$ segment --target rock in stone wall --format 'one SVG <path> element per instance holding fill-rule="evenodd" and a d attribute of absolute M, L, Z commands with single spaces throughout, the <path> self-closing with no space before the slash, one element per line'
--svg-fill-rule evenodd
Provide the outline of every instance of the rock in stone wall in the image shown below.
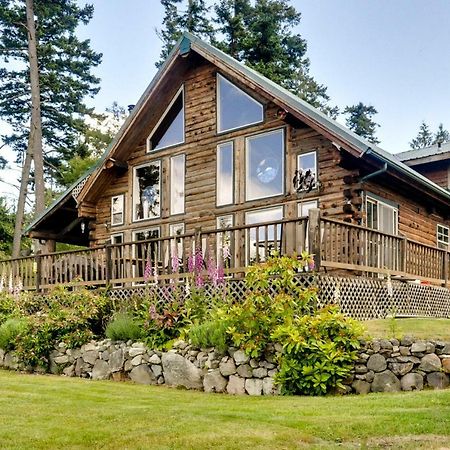
<path fill-rule="evenodd" d="M 230 348 L 224 355 L 213 348 L 197 349 L 182 341 L 177 342 L 168 353 L 148 349 L 142 342 L 114 342 L 107 340 L 97 342 L 91 342 L 78 349 L 68 349 L 62 342 L 50 354 L 50 369 L 52 373 L 100 380 L 111 379 L 117 381 L 130 380 L 142 384 L 163 384 L 201 390 L 208 392 L 222 392 L 230 394 L 267 395 L 276 395 L 280 393 L 279 387 L 274 383 L 274 377 L 278 370 L 276 362 L 282 350 L 280 345 L 270 346 L 261 360 L 252 359 L 241 350 Z M 449 387 L 450 361 L 450 343 L 434 341 L 415 341 L 405 337 L 402 341 L 381 339 L 362 343 L 356 363 L 347 383 L 345 392 L 364 393 L 421 390 L 425 387 L 440 389 Z M 13 353 L 6 353 L 0 349 L 0 367 L 15 369 L 21 368 Z"/>

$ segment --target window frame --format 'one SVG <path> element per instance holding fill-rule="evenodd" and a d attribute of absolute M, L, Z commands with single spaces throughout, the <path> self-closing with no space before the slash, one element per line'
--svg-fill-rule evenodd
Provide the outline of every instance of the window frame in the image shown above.
<path fill-rule="evenodd" d="M 146 145 L 147 153 L 152 153 L 160 151 L 180 145 L 184 144 L 186 140 L 186 134 L 185 111 L 185 91 L 183 83 L 176 93 L 156 124 L 149 135 L 146 140 Z M 179 96 L 180 94 L 182 97 L 182 102 L 183 118 L 182 122 L 183 126 L 183 138 L 181 142 L 179 142 L 155 149 L 151 149 L 151 139 L 162 123 Z"/>
<path fill-rule="evenodd" d="M 138 233 L 141 233 L 154 231 L 158 231 L 158 238 L 148 238 L 149 239 L 161 239 L 161 226 L 151 226 L 153 227 L 148 227 L 136 230 L 132 230 L 132 234 L 131 253 L 132 259 L 136 262 L 137 255 L 136 254 L 137 248 L 136 244 L 143 241 L 141 240 L 139 241 L 135 238 Z M 132 271 L 133 279 L 140 275 L 136 273 L 139 266 L 141 265 L 137 264 L 132 264 Z M 157 254 L 158 264 L 161 257 L 161 240 L 157 244 Z M 133 281 L 132 284 L 134 286 L 146 285 L 145 281 L 143 282 L 138 281 L 138 282 Z M 154 261 L 152 261 L 152 267 L 155 267 Z M 145 241 L 147 238 L 142 240 Z M 147 255 L 144 256 L 147 258 Z"/>
<path fill-rule="evenodd" d="M 436 242 L 437 248 L 444 250 L 449 250 L 450 248 L 450 226 L 438 223 L 436 226 Z M 447 242 L 443 241 L 438 237 L 441 235 L 446 235 L 440 231 L 440 227 L 441 228 L 447 231 Z M 445 246 L 446 247 L 441 247 L 440 244 L 444 244 Z"/>
<path fill-rule="evenodd" d="M 286 191 L 286 127 L 282 127 L 267 131 L 264 131 L 246 136 L 245 135 L 244 148 L 244 190 L 245 202 L 250 202 L 265 199 L 272 198 L 280 196 L 285 195 Z M 248 171 L 249 167 L 248 160 L 248 143 L 251 139 L 260 137 L 261 136 L 278 133 L 281 131 L 282 137 L 282 144 L 281 171 L 282 187 L 281 192 L 276 193 L 271 195 L 251 198 L 252 199 L 248 198 Z"/>
<path fill-rule="evenodd" d="M 229 205 L 233 205 L 235 202 L 235 176 L 236 178 L 235 169 L 235 160 L 234 162 L 235 154 L 235 145 L 233 140 L 229 141 L 223 142 L 216 146 L 216 207 L 221 207 Z M 219 181 L 219 149 L 222 147 L 231 144 L 231 170 L 232 174 L 231 195 L 231 201 L 226 203 L 220 203 L 220 205 L 218 201 Z"/>
<path fill-rule="evenodd" d="M 385 234 L 390 234 L 390 233 L 380 230 L 380 220 L 379 205 L 381 204 L 385 207 L 389 208 L 394 211 L 395 222 L 394 223 L 394 233 L 391 235 L 397 236 L 399 232 L 399 209 L 398 205 L 388 201 L 374 194 L 366 193 L 365 203 L 366 217 L 366 226 L 371 229 Z M 377 208 L 377 228 L 370 228 L 367 222 L 368 220 L 367 214 L 368 210 L 368 206 L 367 206 L 369 202 L 376 204 Z"/>
<path fill-rule="evenodd" d="M 319 198 L 314 198 L 312 199 L 308 199 L 305 201 L 301 201 L 297 202 L 297 216 L 298 218 L 302 218 L 309 217 L 309 213 L 306 215 L 301 215 L 301 212 L 304 207 L 308 204 L 310 204 L 314 203 L 316 205 L 308 209 L 309 212 L 309 209 L 315 209 L 319 208 Z"/>
<path fill-rule="evenodd" d="M 163 199 L 162 190 L 162 172 L 163 172 L 161 159 L 155 159 L 157 160 L 152 160 L 133 167 L 132 178 L 132 222 L 140 222 L 148 220 L 153 220 L 161 218 L 162 203 Z M 143 167 L 151 166 L 152 165 L 159 165 L 159 181 L 158 185 L 159 189 L 159 208 L 158 215 L 153 217 L 145 217 L 140 219 L 136 219 L 136 205 L 135 198 L 136 190 L 135 192 L 136 178 L 136 171 Z"/>
<path fill-rule="evenodd" d="M 218 72 L 216 74 L 216 131 L 217 135 L 220 135 L 234 131 L 243 129 L 259 124 L 264 123 L 266 109 L 265 104 L 260 102 L 253 97 L 240 87 L 223 75 Z M 221 78 L 230 84 L 241 92 L 252 101 L 260 106 L 262 111 L 262 116 L 261 120 L 236 127 L 230 128 L 223 130 L 220 129 L 220 121 L 221 117 L 220 112 L 220 84 L 219 79 Z"/>
<path fill-rule="evenodd" d="M 111 226 L 117 226 L 124 225 L 125 219 L 125 194 L 123 193 L 121 194 L 115 195 L 111 197 L 111 216 L 110 218 L 111 222 Z M 114 221 L 114 214 L 120 214 L 118 213 L 114 213 L 113 208 L 114 203 L 114 199 L 120 199 L 121 197 L 121 209 L 120 213 L 122 218 L 120 222 L 116 223 Z"/>
<path fill-rule="evenodd" d="M 300 162 L 301 158 L 310 155 L 314 155 L 314 168 L 315 182 L 310 192 L 318 190 L 319 182 L 318 157 L 318 151 L 316 150 L 311 150 L 313 151 L 309 151 L 298 153 L 297 155 L 296 168 L 298 172 L 300 168 Z M 296 192 L 306 192 L 305 188 L 302 190 Z"/>
<path fill-rule="evenodd" d="M 170 215 L 173 216 L 179 215 L 185 213 L 186 193 L 186 156 L 185 152 L 180 154 L 171 156 L 169 160 L 170 167 L 169 168 L 170 175 L 169 190 L 169 200 L 170 204 L 169 205 Z M 173 160 L 182 157 L 183 159 L 183 201 L 182 210 L 177 212 L 173 212 L 173 196 L 174 192 L 173 185 L 173 181 L 176 177 L 173 177 Z"/>

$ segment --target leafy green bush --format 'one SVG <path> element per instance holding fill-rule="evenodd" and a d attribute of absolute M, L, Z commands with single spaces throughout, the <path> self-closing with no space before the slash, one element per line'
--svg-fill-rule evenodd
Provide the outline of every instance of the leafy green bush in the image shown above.
<path fill-rule="evenodd" d="M 139 340 L 142 336 L 142 324 L 136 319 L 128 313 L 118 313 L 113 316 L 111 321 L 107 325 L 105 332 L 106 337 L 114 341 Z"/>
<path fill-rule="evenodd" d="M 328 306 L 315 314 L 297 317 L 276 328 L 272 335 L 273 340 L 283 344 L 283 353 L 280 363 L 280 369 L 276 379 L 281 386 L 284 393 L 291 394 L 320 395 L 328 393 L 337 388 L 343 388 L 342 382 L 348 377 L 356 359 L 359 346 L 359 338 L 363 332 L 362 326 L 357 322 L 343 315 L 336 306 Z"/>
<path fill-rule="evenodd" d="M 80 346 L 102 333 L 106 320 L 110 313 L 110 303 L 108 297 L 100 293 L 83 289 L 70 290 L 64 287 L 58 286 L 44 296 L 21 295 L 17 302 L 18 308 L 21 316 L 27 318 L 28 326 L 27 332 L 20 334 L 17 339 L 16 351 L 20 360 L 31 366 L 40 365 L 44 367 L 48 366 L 48 357 L 55 344 L 59 342 L 65 342 L 68 347 L 72 348 Z"/>
<path fill-rule="evenodd" d="M 243 301 L 238 301 L 231 305 L 227 305 L 218 312 L 219 317 L 229 323 L 228 332 L 232 339 L 234 345 L 244 349 L 251 357 L 259 357 L 272 340 L 271 335 L 277 326 L 304 314 L 308 314 L 314 310 L 316 302 L 316 289 L 306 289 L 298 285 L 296 281 L 296 276 L 308 263 L 310 259 L 309 255 L 304 254 L 301 258 L 272 256 L 265 262 L 250 267 L 246 275 L 247 295 Z"/>
<path fill-rule="evenodd" d="M 0 325 L 0 348 L 6 351 L 14 350 L 18 336 L 26 331 L 27 327 L 27 323 L 25 319 L 10 318 Z"/>
<path fill-rule="evenodd" d="M 205 347 L 214 347 L 223 353 L 228 347 L 228 338 L 227 331 L 228 325 L 226 321 L 216 320 L 211 320 L 198 325 L 194 325 L 189 329 L 188 336 L 193 345 L 200 348 Z"/>
<path fill-rule="evenodd" d="M 14 316 L 17 311 L 15 298 L 7 292 L 0 291 L 0 324 L 1 324 L 11 317 Z"/>

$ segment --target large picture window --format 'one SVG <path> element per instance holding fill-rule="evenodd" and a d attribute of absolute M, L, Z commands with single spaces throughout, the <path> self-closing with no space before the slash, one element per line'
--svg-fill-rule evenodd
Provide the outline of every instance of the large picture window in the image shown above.
<path fill-rule="evenodd" d="M 148 151 L 157 150 L 183 143 L 185 138 L 184 96 L 184 91 L 182 86 L 175 96 L 150 135 L 147 140 L 147 145 Z"/>
<path fill-rule="evenodd" d="M 246 264 L 256 261 L 262 261 L 274 250 L 279 250 L 281 245 L 281 224 L 277 224 L 258 227 L 255 225 L 262 223 L 279 221 L 283 219 L 283 206 L 247 212 L 244 217 L 247 225 L 254 225 L 256 226 L 248 229 L 246 235 Z"/>
<path fill-rule="evenodd" d="M 246 201 L 279 195 L 284 193 L 284 131 L 282 129 L 246 138 Z"/>
<path fill-rule="evenodd" d="M 124 222 L 124 196 L 122 193 L 121 195 L 113 196 L 111 199 L 111 225 L 113 226 L 118 225 L 122 225 Z"/>
<path fill-rule="evenodd" d="M 161 188 L 161 165 L 160 161 L 155 161 L 141 166 L 135 167 L 133 174 L 133 217 L 134 221 L 156 218 L 160 216 L 161 202 L 160 194 Z"/>
<path fill-rule="evenodd" d="M 172 215 L 184 213 L 185 205 L 185 155 L 183 154 L 170 158 L 170 211 Z"/>
<path fill-rule="evenodd" d="M 231 204 L 233 203 L 234 177 L 233 172 L 234 168 L 233 159 L 233 142 L 223 143 L 217 146 L 217 163 L 216 186 L 216 200 L 217 206 L 221 206 Z"/>
<path fill-rule="evenodd" d="M 249 95 L 222 76 L 217 74 L 217 86 L 218 132 L 224 132 L 258 123 L 263 121 L 264 111 L 262 104 L 257 101 Z"/>

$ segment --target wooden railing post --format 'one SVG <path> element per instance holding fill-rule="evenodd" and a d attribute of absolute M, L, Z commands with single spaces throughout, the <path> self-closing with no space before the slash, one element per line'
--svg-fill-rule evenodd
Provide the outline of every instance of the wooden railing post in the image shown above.
<path fill-rule="evenodd" d="M 36 271 L 35 278 L 35 282 L 36 292 L 40 292 L 40 289 L 42 277 L 42 256 L 40 251 L 38 251 L 35 256 Z"/>
<path fill-rule="evenodd" d="M 112 257 L 111 244 L 106 244 L 105 249 L 106 266 L 105 271 L 106 285 L 108 286 L 110 283 L 112 276 Z"/>
<path fill-rule="evenodd" d="M 443 272 L 444 286 L 446 289 L 448 286 L 448 281 L 449 263 L 449 252 L 447 251 L 445 251 L 443 257 L 444 255 L 444 260 L 443 268 L 444 274 Z"/>
<path fill-rule="evenodd" d="M 314 256 L 315 270 L 319 270 L 321 262 L 321 244 L 320 221 L 320 209 L 309 209 L 309 226 L 308 231 L 309 249 L 309 253 L 313 254 Z"/>
<path fill-rule="evenodd" d="M 407 267 L 408 255 L 407 250 L 408 246 L 408 242 L 406 237 L 403 237 L 402 241 L 401 242 L 401 265 L 400 270 L 405 273 L 407 272 Z"/>

